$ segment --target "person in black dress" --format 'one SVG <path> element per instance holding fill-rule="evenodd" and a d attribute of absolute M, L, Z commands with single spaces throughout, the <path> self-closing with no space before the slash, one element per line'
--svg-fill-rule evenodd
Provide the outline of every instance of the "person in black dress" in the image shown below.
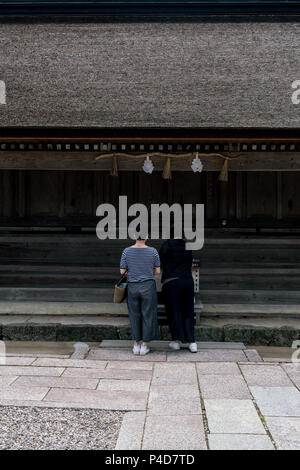
<path fill-rule="evenodd" d="M 175 350 L 180 350 L 180 343 L 189 343 L 189 350 L 192 352 L 197 352 L 197 344 L 194 337 L 194 283 L 192 275 L 192 251 L 186 250 L 185 245 L 186 242 L 182 239 L 171 239 L 164 242 L 159 251 L 162 271 L 162 289 L 164 301 L 172 338 L 172 342 L 168 345 Z"/>

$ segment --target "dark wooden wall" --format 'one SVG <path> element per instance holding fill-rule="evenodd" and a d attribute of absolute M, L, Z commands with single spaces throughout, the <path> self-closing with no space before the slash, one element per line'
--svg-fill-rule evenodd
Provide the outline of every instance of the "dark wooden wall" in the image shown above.
<path fill-rule="evenodd" d="M 127 195 L 129 204 L 136 202 L 142 202 L 148 205 L 152 203 L 204 203 L 207 223 L 218 224 L 223 219 L 227 219 L 229 224 L 238 225 L 264 224 L 277 225 L 288 223 L 297 227 L 300 220 L 300 185 L 299 173 L 295 171 L 278 172 L 229 172 L 229 183 L 222 183 L 218 181 L 219 172 L 204 172 L 200 175 L 189 172 L 172 172 L 172 180 L 163 180 L 160 172 L 154 172 L 151 176 L 141 172 L 128 171 L 120 172 L 118 177 L 111 177 L 107 171 L 76 171 L 0 170 L 0 225 L 23 225 L 94 225 L 96 207 L 103 202 L 109 202 L 118 205 L 118 195 Z"/>

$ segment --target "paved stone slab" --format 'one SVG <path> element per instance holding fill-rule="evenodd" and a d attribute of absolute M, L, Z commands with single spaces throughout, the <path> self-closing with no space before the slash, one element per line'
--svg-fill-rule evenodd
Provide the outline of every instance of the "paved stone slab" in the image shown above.
<path fill-rule="evenodd" d="M 294 350 L 290 347 L 274 346 L 256 346 L 254 347 L 250 347 L 248 348 L 253 348 L 257 350 L 257 351 L 263 359 L 267 362 L 270 357 L 272 358 L 277 357 L 283 359 L 290 359 L 292 354 Z M 296 324 L 294 326 L 297 328 Z"/>
<path fill-rule="evenodd" d="M 263 360 L 266 362 L 275 363 L 291 363 L 292 361 L 291 359 L 278 357 L 269 357 Z"/>
<path fill-rule="evenodd" d="M 287 373 L 290 378 L 299 389 L 300 389 L 300 364 L 296 364 L 292 363 L 290 364 L 282 364 L 282 367 Z"/>
<path fill-rule="evenodd" d="M 35 357 L 24 357 L 16 356 L 12 357 L 10 356 L 6 356 L 5 359 L 5 364 L 3 365 L 17 365 L 21 366 L 25 365 L 29 365 L 33 363 L 35 359 Z"/>
<path fill-rule="evenodd" d="M 205 438 L 203 423 L 201 415 L 176 416 L 170 415 L 172 416 L 147 416 L 146 420 L 145 431 L 142 450 L 204 450 L 207 448 Z"/>
<path fill-rule="evenodd" d="M 145 370 L 152 370 L 153 368 L 153 363 L 151 362 L 147 362 L 127 361 L 112 361 L 107 363 L 107 369 L 124 369 Z"/>
<path fill-rule="evenodd" d="M 300 391 L 300 374 L 296 374 L 298 375 L 290 375 L 290 377 L 292 381 Z"/>
<path fill-rule="evenodd" d="M 200 388 L 203 398 L 212 399 L 223 399 L 227 398 L 234 399 L 251 399 L 251 396 L 247 386 L 242 376 L 218 375 L 204 375 L 200 377 Z"/>
<path fill-rule="evenodd" d="M 42 400 L 46 395 L 50 388 L 42 387 L 25 387 L 19 386 L 21 387 L 15 387 L 12 385 L 6 388 L 0 388 L 0 400 L 7 399 L 12 400 L 16 400 L 14 405 L 18 405 L 17 400 Z"/>
<path fill-rule="evenodd" d="M 65 368 L 53 367 L 46 367 L 18 366 L 0 366 L 0 375 L 4 376 L 5 375 L 30 375 L 34 376 L 38 375 L 43 376 L 59 376 L 63 373 L 64 369 Z"/>
<path fill-rule="evenodd" d="M 300 363 L 292 363 L 288 364 L 282 364 L 281 366 L 289 375 L 293 374 L 292 375 L 300 373 Z"/>
<path fill-rule="evenodd" d="M 263 362 L 246 361 L 239 361 L 238 363 L 239 367 L 241 365 L 251 365 L 259 367 L 260 366 L 267 365 L 271 366 L 276 365 L 280 365 L 279 363 L 269 362 L 261 361 Z"/>
<path fill-rule="evenodd" d="M 152 375 L 152 371 L 145 370 L 115 369 L 104 369 L 106 370 L 98 369 L 70 368 L 67 368 L 63 374 L 64 377 L 85 377 L 94 378 L 115 379 L 119 379 L 121 380 L 125 379 L 143 380 L 147 380 L 151 379 Z"/>
<path fill-rule="evenodd" d="M 59 367 L 92 368 L 96 368 L 105 369 L 107 362 L 105 361 L 96 361 L 98 360 L 93 361 L 82 359 L 69 359 L 47 358 L 37 358 L 33 364 L 35 366 L 50 366 Z"/>
<path fill-rule="evenodd" d="M 125 380 L 105 379 L 100 379 L 99 385 L 98 385 L 97 389 L 100 390 L 105 390 L 109 391 L 110 390 L 141 391 L 148 392 L 149 390 L 150 384 L 150 380 Z"/>
<path fill-rule="evenodd" d="M 206 362 L 208 363 L 202 362 L 204 363 L 197 363 L 196 365 L 196 369 L 199 375 L 212 374 L 217 375 L 241 375 L 241 373 L 238 366 L 233 362 L 227 362 L 229 363 L 223 362 Z"/>
<path fill-rule="evenodd" d="M 22 386 L 29 386 L 33 387 L 38 386 L 42 386 L 60 388 L 68 388 L 91 389 L 96 389 L 100 379 L 92 379 L 80 377 L 53 377 L 23 376 L 19 377 L 13 385 Z"/>
<path fill-rule="evenodd" d="M 8 386 L 12 383 L 17 379 L 17 376 L 0 376 L 0 387 L 4 387 L 4 388 Z"/>
<path fill-rule="evenodd" d="M 15 312 L 13 309 L 9 308 L 6 310 L 6 314 L 2 315 L 3 311 L 2 310 L 3 302 L 0 301 L 0 323 L 2 326 L 13 325 L 17 323 L 19 325 L 24 325 L 28 323 L 29 318 L 30 318 L 28 314 L 21 315 L 19 312 L 17 317 L 15 316 Z M 16 304 L 10 301 L 5 301 L 4 304 L 9 307 L 13 305 L 15 306 Z M 11 342 L 11 340 L 4 339 L 6 343 Z M 17 302 L 18 305 L 22 305 L 24 303 L 22 302 Z"/>
<path fill-rule="evenodd" d="M 250 400 L 224 399 L 205 399 L 204 402 L 208 421 L 208 425 L 210 433 L 225 434 L 265 434 L 266 432 L 254 406 L 253 402 Z"/>
<path fill-rule="evenodd" d="M 30 353 L 26 353 L 22 354 L 22 357 L 26 358 L 28 358 L 26 357 L 35 359 L 38 358 L 46 358 L 50 357 L 53 358 L 66 359 L 70 358 L 70 355 L 62 355 L 56 354 L 58 355 L 52 354 L 51 355 L 46 353 L 45 354 L 41 353 L 34 353 L 36 354 Z M 10 353 L 12 354 L 7 354 L 7 357 L 20 357 L 19 354 L 18 354 Z"/>
<path fill-rule="evenodd" d="M 121 410 L 145 410 L 146 408 L 148 394 L 144 392 L 113 391 L 91 390 L 64 389 L 60 388 L 52 388 L 47 395 L 47 402 L 71 402 L 80 404 L 84 404 L 92 408 L 96 405 L 102 409 Z"/>
<path fill-rule="evenodd" d="M 97 359 L 95 360 L 112 361 L 114 360 L 119 361 L 136 361 L 141 362 L 145 361 L 147 362 L 162 361 L 166 361 L 166 352 L 160 352 L 152 351 L 148 354 L 144 356 L 138 356 L 133 354 L 131 350 L 113 349 L 103 349 L 99 348 L 97 349 L 92 349 L 88 355 L 88 359 L 92 360 Z"/>
<path fill-rule="evenodd" d="M 81 342 L 80 341 L 74 344 L 74 351 L 70 358 L 71 359 L 75 360 L 76 359 L 84 359 L 90 349 L 87 343 Z"/>
<path fill-rule="evenodd" d="M 300 416 L 300 392 L 294 387 L 263 387 L 251 386 L 250 389 L 253 396 L 261 412 L 265 416 Z"/>
<path fill-rule="evenodd" d="M 198 387 L 191 385 L 151 385 L 149 398 L 148 411 L 148 415 L 184 415 L 201 414 L 200 397 Z"/>
<path fill-rule="evenodd" d="M 190 363 L 156 363 L 154 367 L 152 382 L 153 385 L 169 385 L 173 384 L 177 385 L 180 384 L 193 384 L 197 386 L 197 376 L 196 372 L 195 365 Z"/>
<path fill-rule="evenodd" d="M 293 385 L 288 376 L 280 366 L 276 365 L 261 365 L 257 366 L 253 365 L 240 365 L 241 369 L 245 378 L 249 386 L 285 386 L 290 387 Z"/>
<path fill-rule="evenodd" d="M 261 435 L 233 434 L 209 434 L 208 437 L 210 450 L 274 450 L 274 447 L 268 435 Z"/>
<path fill-rule="evenodd" d="M 6 341 L 6 350 L 8 354 L 24 355 L 31 354 L 37 356 L 42 354 L 51 357 L 59 356 L 62 357 L 69 357 L 69 355 L 73 353 L 74 349 L 74 342 L 44 341 Z M 91 346 L 95 346 L 95 343 L 87 343 Z M 47 321 L 48 317 L 47 315 L 45 319 Z M 15 322 L 12 316 L 11 319 Z"/>
<path fill-rule="evenodd" d="M 245 349 L 245 344 L 238 342 L 221 342 L 206 341 L 202 342 L 197 342 L 198 348 L 209 349 Z M 109 349 L 112 348 L 132 348 L 132 340 L 104 340 L 100 343 L 100 347 Z M 164 350 L 169 349 L 169 341 L 152 341 L 149 346 L 154 350 Z M 182 346 L 188 349 L 188 343 Z"/>
<path fill-rule="evenodd" d="M 245 361 L 246 357 L 243 351 L 239 350 L 208 350 L 204 351 L 199 351 L 196 353 L 191 353 L 188 351 L 173 351 L 167 353 L 167 361 L 174 362 L 178 362 L 182 361 L 187 362 L 210 362 L 208 361 L 217 362 L 232 362 Z"/>
<path fill-rule="evenodd" d="M 125 350 L 129 350 L 132 348 L 133 342 L 132 340 L 102 340 L 99 347 L 102 348 L 111 349 L 115 348 L 120 349 L 124 348 Z M 150 346 L 153 350 L 169 348 L 168 347 L 169 342 L 165 341 L 151 341 Z"/>
<path fill-rule="evenodd" d="M 246 349 L 244 352 L 248 360 L 254 362 L 263 362 L 262 358 L 260 356 L 256 350 L 254 349 Z"/>
<path fill-rule="evenodd" d="M 130 412 L 126 413 L 123 419 L 115 450 L 140 450 L 141 448 L 145 421 L 146 413 L 141 411 L 139 412 Z"/>
<path fill-rule="evenodd" d="M 232 350 L 235 349 L 242 350 L 246 349 L 244 343 L 238 342 L 229 342 L 205 341 L 203 342 L 197 342 L 198 348 L 203 349 L 223 349 L 221 350 L 228 349 Z"/>
<path fill-rule="evenodd" d="M 74 402 L 69 400 L 64 402 L 65 401 L 55 402 L 47 401 L 46 398 L 42 401 L 32 400 L 17 400 L 19 401 L 9 399 L 0 399 L 0 406 L 15 406 L 36 407 L 59 408 L 66 408 L 87 409 L 91 408 L 94 409 L 104 409 L 100 402 L 100 404 L 93 403 L 92 406 L 89 402 L 86 404 L 82 402 Z M 129 410 L 124 410 L 127 411 Z"/>
<path fill-rule="evenodd" d="M 266 423 L 275 442 L 278 449 L 281 450 L 300 450 L 300 417 L 266 417 Z"/>

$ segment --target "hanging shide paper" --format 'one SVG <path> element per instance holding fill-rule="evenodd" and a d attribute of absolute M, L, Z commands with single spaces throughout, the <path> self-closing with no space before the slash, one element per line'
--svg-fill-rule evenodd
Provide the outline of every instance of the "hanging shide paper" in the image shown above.
<path fill-rule="evenodd" d="M 149 156 L 147 156 L 142 167 L 142 168 L 145 173 L 150 174 L 153 172 L 154 168 L 154 166 L 152 160 L 150 160 Z"/>

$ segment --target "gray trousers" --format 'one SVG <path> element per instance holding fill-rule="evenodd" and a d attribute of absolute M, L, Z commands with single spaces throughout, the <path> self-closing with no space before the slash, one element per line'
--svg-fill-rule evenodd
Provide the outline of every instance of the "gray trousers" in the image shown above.
<path fill-rule="evenodd" d="M 130 322 L 131 325 L 132 339 L 136 341 L 141 341 L 148 342 L 152 340 L 159 339 L 158 323 L 157 316 L 157 299 L 156 284 L 154 280 L 146 280 L 148 281 L 136 282 L 128 282 L 128 294 L 127 299 Z"/>

